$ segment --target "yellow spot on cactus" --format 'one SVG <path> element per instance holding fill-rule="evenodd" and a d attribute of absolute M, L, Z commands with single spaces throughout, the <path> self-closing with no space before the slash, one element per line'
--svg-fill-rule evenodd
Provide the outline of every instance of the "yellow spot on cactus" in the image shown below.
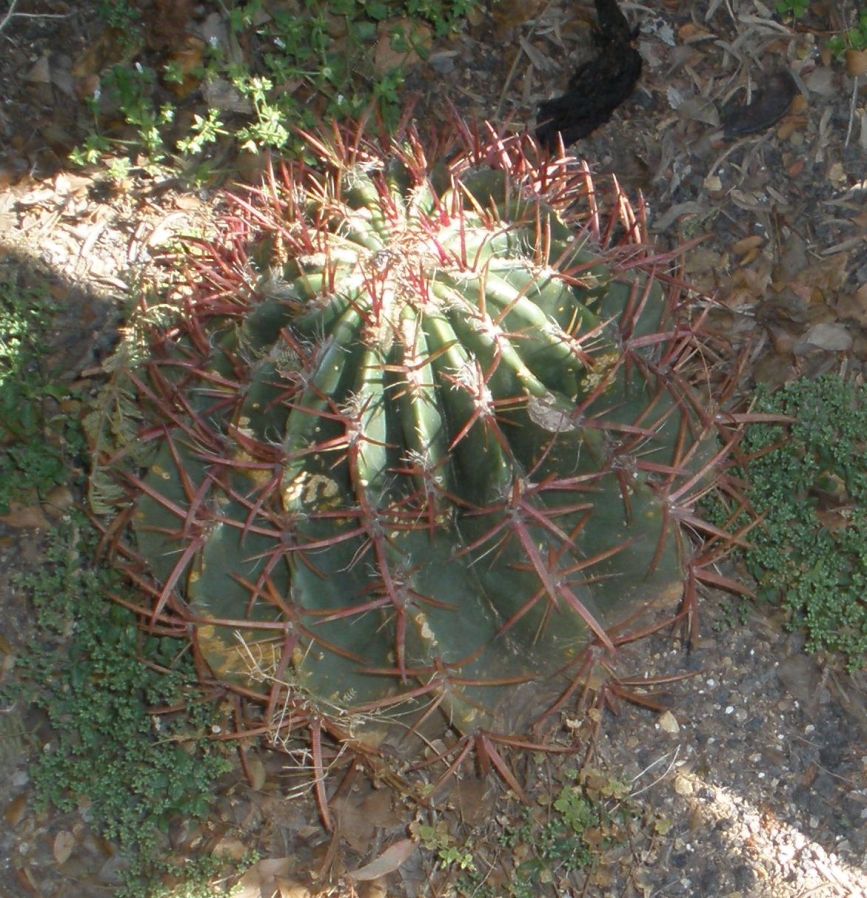
<path fill-rule="evenodd" d="M 216 628 L 212 625 L 200 627 L 198 631 L 198 641 L 203 654 L 208 663 L 216 675 L 221 676 L 238 672 L 237 662 L 237 651 L 227 644 L 217 633 Z"/>
<path fill-rule="evenodd" d="M 336 482 L 322 475 L 317 474 L 311 477 L 304 496 L 305 501 L 311 504 L 318 502 L 325 505 L 334 505 L 333 500 L 338 496 L 338 487 Z"/>
<path fill-rule="evenodd" d="M 462 715 L 461 715 L 463 723 L 464 728 L 467 728 L 474 721 L 477 716 L 477 709 L 469 709 Z"/>
<path fill-rule="evenodd" d="M 281 493 L 282 502 L 284 510 L 288 510 L 302 495 L 304 481 L 307 476 L 307 472 L 303 472 L 283 487 Z"/>
<path fill-rule="evenodd" d="M 616 353 L 606 353 L 600 355 L 594 359 L 594 367 L 586 375 L 583 380 L 582 385 L 588 394 L 604 382 L 611 381 L 616 370 L 621 357 Z"/>
<path fill-rule="evenodd" d="M 430 627 L 426 616 L 424 613 L 420 612 L 414 616 L 415 623 L 418 627 L 421 638 L 430 643 L 435 644 L 436 642 L 435 634 Z"/>
<path fill-rule="evenodd" d="M 265 469 L 252 467 L 245 467 L 240 469 L 241 473 L 258 486 L 266 486 L 270 481 L 272 475 L 271 471 Z M 234 454 L 234 460 L 241 463 L 247 463 L 255 461 L 249 453 L 241 449 L 237 449 Z"/>
<path fill-rule="evenodd" d="M 340 505 L 339 490 L 338 483 L 322 474 L 311 474 L 307 471 L 302 471 L 288 483 L 284 485 L 281 493 L 283 507 L 287 510 L 301 500 L 304 504 L 320 509 L 334 509 Z"/>

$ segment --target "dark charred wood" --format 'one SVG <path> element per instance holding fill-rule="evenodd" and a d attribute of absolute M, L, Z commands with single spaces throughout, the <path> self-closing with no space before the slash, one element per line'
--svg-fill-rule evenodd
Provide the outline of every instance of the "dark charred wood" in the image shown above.
<path fill-rule="evenodd" d="M 601 47 L 608 45 L 615 47 L 620 47 L 630 44 L 636 34 L 630 27 L 626 18 L 620 9 L 616 0 L 595 0 L 597 15 L 597 30 L 594 41 Z"/>
<path fill-rule="evenodd" d="M 598 26 L 593 35 L 598 55 L 579 67 L 570 80 L 567 92 L 563 95 L 540 104 L 537 117 L 539 124 L 535 133 L 540 144 L 550 149 L 557 147 L 558 135 L 568 145 L 586 136 L 610 119 L 613 113 L 631 94 L 642 70 L 642 58 L 631 42 L 635 35 L 615 0 L 596 0 Z"/>

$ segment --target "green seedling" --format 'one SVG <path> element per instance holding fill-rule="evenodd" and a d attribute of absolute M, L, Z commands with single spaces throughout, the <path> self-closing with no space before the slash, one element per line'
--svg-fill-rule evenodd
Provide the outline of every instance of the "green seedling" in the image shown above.
<path fill-rule="evenodd" d="M 179 166 L 187 172 L 218 144 L 228 143 L 249 152 L 300 150 L 293 135 L 298 128 L 311 129 L 323 120 L 347 120 L 375 110 L 386 129 L 394 127 L 399 119 L 400 89 L 406 76 L 402 64 L 384 65 L 376 60 L 385 42 L 398 56 L 412 52 L 415 58 L 423 57 L 432 38 L 444 36 L 458 28 L 478 4 L 477 0 L 377 0 L 341 0 L 335 3 L 303 0 L 303 12 L 255 0 L 235 5 L 227 11 L 228 44 L 207 46 L 199 64 L 186 68 L 175 58 L 159 62 L 158 71 L 145 40 L 145 26 L 138 11 L 125 0 L 102 0 L 99 10 L 104 22 L 123 36 L 125 59 L 101 74 L 101 83 L 90 103 L 95 115 L 93 132 L 69 156 L 78 165 L 96 164 L 112 150 L 139 157 L 138 166 L 153 172 Z M 234 92 L 234 110 L 215 105 L 193 112 L 187 131 L 180 131 L 180 109 L 209 95 L 203 85 L 220 83 Z M 191 77 L 204 87 L 180 101 L 172 89 Z M 107 121 L 121 118 L 128 133 L 122 139 L 108 132 Z M 256 46 L 256 57 L 241 54 L 240 46 Z"/>
<path fill-rule="evenodd" d="M 46 368 L 48 351 L 48 331 L 54 308 L 46 287 L 29 285 L 9 266 L 0 266 L 0 514 L 8 514 L 12 502 L 31 504 L 45 498 L 53 488 L 67 482 L 69 478 L 66 460 L 81 453 L 83 442 L 80 427 L 59 411 L 59 402 L 69 398 L 69 389 L 53 382 Z"/>

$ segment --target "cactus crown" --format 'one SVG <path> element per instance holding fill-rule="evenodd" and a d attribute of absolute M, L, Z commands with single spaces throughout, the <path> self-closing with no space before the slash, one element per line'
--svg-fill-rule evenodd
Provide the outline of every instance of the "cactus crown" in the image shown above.
<path fill-rule="evenodd" d="M 126 473 L 136 497 L 130 516 L 138 578 L 153 599 L 142 611 L 154 627 L 191 631 L 204 677 L 266 702 L 266 724 L 280 740 L 308 732 L 321 771 L 324 732 L 371 756 L 434 754 L 452 771 L 471 745 L 521 792 L 497 746 L 540 744 L 539 723 L 570 701 L 594 664 L 609 666 L 618 646 L 632 637 L 621 625 L 646 607 L 687 598 L 680 614 L 692 611 L 696 580 L 722 581 L 706 568 L 715 551 L 697 555 L 683 535 L 684 527 L 726 535 L 699 522 L 691 506 L 714 478 L 716 411 L 706 388 L 685 374 L 703 345 L 682 312 L 683 287 L 668 269 L 673 257 L 654 255 L 644 243 L 643 206 L 636 213 L 616 185 L 599 197 L 587 165 L 541 156 L 529 140 L 483 138 L 459 127 L 458 151 L 433 166 L 413 133 L 382 148 L 357 133 L 339 132 L 329 141 L 307 138 L 320 166 L 282 164 L 261 187 L 234 198 L 220 240 L 197 244 L 189 259 L 189 286 L 180 323 L 154 330 L 150 360 L 132 377 L 149 424 L 142 436 L 155 447 L 147 474 Z"/>

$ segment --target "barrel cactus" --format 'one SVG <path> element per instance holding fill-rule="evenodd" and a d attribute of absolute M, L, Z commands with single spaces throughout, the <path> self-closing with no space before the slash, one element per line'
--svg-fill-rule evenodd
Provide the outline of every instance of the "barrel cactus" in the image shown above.
<path fill-rule="evenodd" d="M 261 727 L 278 740 L 307 735 L 320 773 L 327 740 L 347 744 L 365 756 L 454 766 L 473 748 L 519 790 L 501 746 L 544 744 L 537 725 L 582 685 L 593 662 L 608 664 L 646 608 L 693 600 L 696 579 L 715 579 L 684 535 L 703 528 L 691 505 L 711 484 L 719 453 L 713 428 L 718 419 L 706 387 L 689 376 L 703 345 L 683 313 L 683 287 L 672 272 L 671 256 L 654 255 L 645 244 L 641 219 L 613 183 L 604 208 L 586 164 L 541 155 L 529 139 L 482 138 L 459 129 L 458 145 L 431 163 L 414 133 L 384 145 L 347 132 L 307 142 L 316 164 L 290 163 L 271 171 L 263 186 L 233 197 L 218 240 L 190 242 L 183 307 L 175 321 L 150 330 L 148 355 L 130 380 L 145 422 L 138 437 L 152 452 L 146 470 L 117 466 L 132 489 L 125 556 L 151 600 L 139 609 L 156 629 L 191 633 L 204 678 L 264 703 Z"/>

